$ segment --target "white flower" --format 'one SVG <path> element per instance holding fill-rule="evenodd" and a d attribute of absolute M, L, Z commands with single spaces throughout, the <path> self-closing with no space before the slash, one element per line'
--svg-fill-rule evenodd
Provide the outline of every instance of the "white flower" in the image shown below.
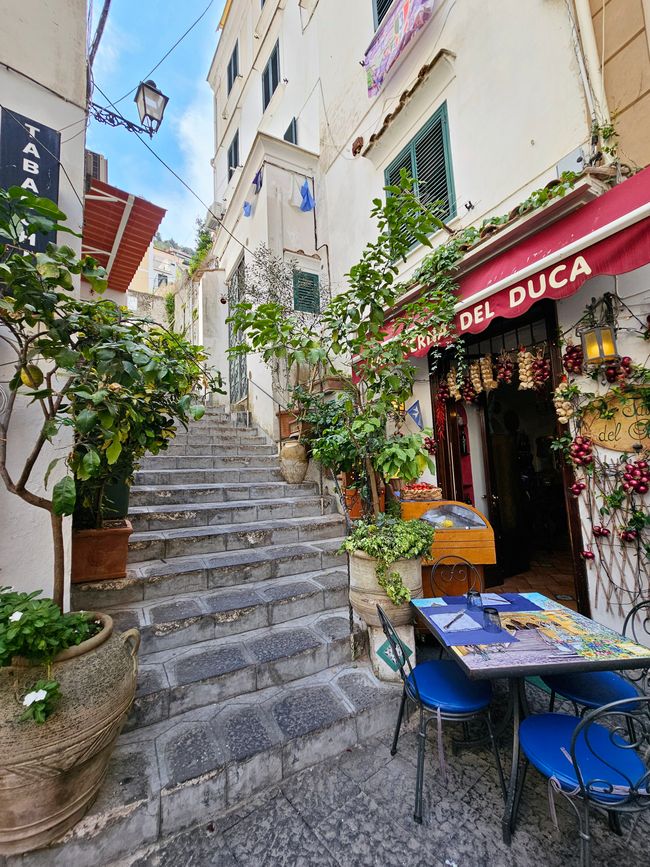
<path fill-rule="evenodd" d="M 39 690 L 30 692 L 24 697 L 23 701 L 23 705 L 27 707 L 31 706 L 34 702 L 43 700 L 47 698 L 47 692 L 44 688 Z"/>
<path fill-rule="evenodd" d="M 9 617 L 9 621 L 13 622 L 17 622 L 20 621 L 23 616 L 23 612 L 17 611 L 16 611 Z"/>

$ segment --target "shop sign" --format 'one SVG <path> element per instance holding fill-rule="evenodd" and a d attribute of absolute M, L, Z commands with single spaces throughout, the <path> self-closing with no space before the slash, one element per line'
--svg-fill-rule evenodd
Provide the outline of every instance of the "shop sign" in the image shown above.
<path fill-rule="evenodd" d="M 477 332 L 486 328 L 494 317 L 500 316 L 511 318 L 527 311 L 533 303 L 545 297 L 557 299 L 573 294 L 579 287 L 593 272 L 587 257 L 583 255 L 577 255 L 536 274 L 521 284 L 498 292 L 492 297 L 461 312 L 458 317 L 458 327 L 460 332 L 472 331 Z"/>
<path fill-rule="evenodd" d="M 367 71 L 368 93 L 369 97 L 374 97 L 379 93 L 389 72 L 399 58 L 415 41 L 420 32 L 432 17 L 437 0 L 396 0 L 379 27 L 365 55 L 364 65 Z"/>
<path fill-rule="evenodd" d="M 600 447 L 620 452 L 632 452 L 635 446 L 642 445 L 645 449 L 650 448 L 650 439 L 648 435 L 650 423 L 650 413 L 641 400 L 629 398 L 619 395 L 611 394 L 603 399 L 604 413 L 600 407 L 585 413 L 583 423 L 583 431 Z"/>
<path fill-rule="evenodd" d="M 27 189 L 40 196 L 48 198 L 58 204 L 59 184 L 60 134 L 57 130 L 48 127 L 41 123 L 21 115 L 16 112 L 3 109 L 0 112 L 0 187 L 7 188 L 17 186 Z M 56 242 L 56 232 L 41 234 L 27 238 L 23 245 L 33 251 L 43 252 L 49 242 Z"/>

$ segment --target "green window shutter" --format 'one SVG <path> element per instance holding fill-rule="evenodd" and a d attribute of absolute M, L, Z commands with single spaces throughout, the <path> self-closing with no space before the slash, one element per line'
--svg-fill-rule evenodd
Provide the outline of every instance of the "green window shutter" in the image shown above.
<path fill-rule="evenodd" d="M 302 312 L 315 313 L 320 313 L 320 301 L 319 278 L 317 274 L 296 270 L 293 275 L 294 310 Z"/>
<path fill-rule="evenodd" d="M 389 165 L 384 173 L 386 186 L 399 186 L 401 169 L 405 169 L 416 181 L 416 191 L 421 200 L 428 205 L 437 202 L 443 203 L 433 209 L 436 215 L 444 221 L 456 215 L 456 206 L 451 161 L 446 104 L 443 104 L 411 141 Z"/>
<path fill-rule="evenodd" d="M 375 23 L 376 29 L 386 15 L 392 4 L 393 0 L 373 0 Z"/>
<path fill-rule="evenodd" d="M 400 183 L 400 174 L 402 169 L 406 169 L 407 173 L 412 177 L 415 173 L 415 167 L 413 161 L 412 147 L 409 145 L 390 163 L 385 172 L 385 178 L 386 186 L 398 186 Z"/>
<path fill-rule="evenodd" d="M 435 209 L 438 216 L 444 220 L 455 214 L 455 207 L 448 134 L 446 105 L 443 105 L 416 136 L 412 143 L 415 160 L 415 176 L 418 182 L 418 193 L 422 201 L 427 204 L 438 202 L 444 203 Z"/>

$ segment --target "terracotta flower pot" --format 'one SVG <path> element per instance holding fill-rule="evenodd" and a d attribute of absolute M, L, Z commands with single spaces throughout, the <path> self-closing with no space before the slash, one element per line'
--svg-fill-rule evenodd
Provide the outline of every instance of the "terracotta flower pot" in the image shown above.
<path fill-rule="evenodd" d="M 392 603 L 379 583 L 376 574 L 376 559 L 360 551 L 349 554 L 350 572 L 350 601 L 354 610 L 370 626 L 380 627 L 381 623 L 377 613 L 377 604 L 381 605 L 392 622 L 398 626 L 411 623 L 413 618 L 411 606 L 407 603 L 397 606 Z M 422 571 L 420 558 L 405 560 L 398 560 L 389 567 L 390 571 L 395 571 L 399 573 L 405 586 L 410 590 L 412 598 L 422 598 Z"/>
<path fill-rule="evenodd" d="M 113 634 L 113 621 L 108 615 L 96 614 L 104 626 L 100 633 L 79 645 L 65 650 L 54 659 L 49 676 L 45 665 L 34 666 L 15 659 L 11 665 L 0 669 L 0 855 L 6 855 L 25 852 L 51 844 L 80 820 L 92 803 L 104 778 L 111 752 L 135 693 L 139 632 L 134 628 L 119 635 Z M 42 724 L 18 721 L 23 709 L 21 701 L 36 681 L 50 676 L 60 682 L 61 697 L 52 715 Z"/>
<path fill-rule="evenodd" d="M 72 537 L 71 582 L 77 583 L 124 578 L 126 574 L 129 538 L 132 532 L 132 526 L 128 519 L 110 522 L 100 529 L 73 530 Z"/>

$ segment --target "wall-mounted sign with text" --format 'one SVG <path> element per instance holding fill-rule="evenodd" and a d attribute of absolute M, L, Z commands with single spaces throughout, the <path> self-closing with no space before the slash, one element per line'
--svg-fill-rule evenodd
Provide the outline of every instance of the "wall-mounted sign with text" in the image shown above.
<path fill-rule="evenodd" d="M 632 452 L 635 446 L 650 447 L 650 439 L 648 435 L 650 428 L 650 414 L 640 399 L 609 394 L 603 401 L 604 412 L 599 408 L 585 413 L 583 421 L 583 430 L 599 447 L 622 452 Z"/>
<path fill-rule="evenodd" d="M 39 122 L 23 116 L 15 112 L 0 108 L 0 187 L 5 188 L 19 186 L 52 200 L 58 204 L 59 184 L 60 133 Z M 56 233 L 52 232 L 47 235 L 40 234 L 24 240 L 23 246 L 35 252 L 43 252 L 49 242 L 56 240 Z"/>

